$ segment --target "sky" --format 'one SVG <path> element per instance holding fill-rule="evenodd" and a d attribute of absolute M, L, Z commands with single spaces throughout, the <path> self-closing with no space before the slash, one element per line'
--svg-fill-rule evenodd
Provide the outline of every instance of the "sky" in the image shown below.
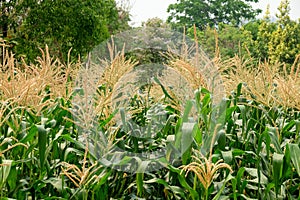
<path fill-rule="evenodd" d="M 131 16 L 132 20 L 131 25 L 136 26 L 140 26 L 142 21 L 143 22 L 148 20 L 147 19 L 155 17 L 158 17 L 164 20 L 166 20 L 168 16 L 167 9 L 169 4 L 176 3 L 176 0 L 127 0 L 127 1 L 129 5 L 127 5 L 130 9 Z M 263 10 L 262 15 L 258 17 L 260 17 L 264 14 L 268 4 L 270 4 L 270 8 L 271 16 L 275 16 L 276 11 L 277 13 L 277 8 L 279 5 L 281 0 L 259 0 L 259 3 L 254 4 L 253 7 L 255 8 L 259 8 Z M 290 0 L 290 17 L 294 20 L 296 20 L 300 18 L 300 0 Z M 116 0 L 119 1 L 123 1 L 124 3 L 124 0 Z"/>

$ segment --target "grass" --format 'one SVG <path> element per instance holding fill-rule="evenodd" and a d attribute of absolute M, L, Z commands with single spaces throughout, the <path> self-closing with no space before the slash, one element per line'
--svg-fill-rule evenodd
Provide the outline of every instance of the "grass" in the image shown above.
<path fill-rule="evenodd" d="M 5 51 L 5 44 L 1 44 L 3 49 L 0 78 L 0 198 L 21 199 L 210 199 L 296 199 L 300 197 L 300 159 L 299 137 L 300 131 L 299 112 L 300 106 L 299 89 L 299 64 L 298 57 L 289 72 L 280 64 L 271 65 L 267 62 L 256 63 L 237 57 L 222 62 L 216 58 L 212 63 L 199 51 L 192 60 L 186 56 L 198 46 L 182 48 L 181 56 L 175 56 L 171 51 L 167 53 L 168 63 L 174 73 L 182 75 L 191 87 L 197 91 L 191 101 L 185 101 L 181 93 L 175 94 L 162 80 L 154 80 L 149 86 L 146 95 L 139 93 L 136 87 L 129 94 L 131 98 L 124 109 L 131 112 L 131 118 L 117 125 L 115 117 L 126 118 L 122 110 L 115 112 L 113 103 L 120 92 L 131 91 L 119 84 L 128 74 L 134 78 L 136 74 L 132 72 L 138 63 L 125 57 L 123 50 L 116 50 L 112 43 L 110 50 L 111 60 L 103 62 L 106 70 L 102 72 L 102 78 L 96 83 L 83 80 L 84 76 L 98 76 L 100 73 L 91 73 L 78 62 L 64 65 L 49 55 L 47 48 L 43 49 L 36 65 L 16 61 L 14 56 Z M 215 103 L 212 94 L 222 94 L 221 80 L 225 84 L 227 92 L 224 120 L 214 122 L 212 113 Z M 134 122 L 149 125 L 148 117 L 159 117 L 162 111 L 166 117 L 162 128 L 159 119 L 149 126 L 157 131 L 153 137 L 138 137 L 131 133 L 141 130 L 131 124 Z M 166 149 L 165 156 L 149 162 L 133 155 L 149 151 L 156 153 Z M 216 65 L 222 76 L 216 78 L 214 83 L 206 81 L 203 74 L 208 73 L 212 64 Z M 130 164 L 137 164 L 136 173 L 126 170 Z M 199 59 L 208 64 L 202 66 L 203 71 L 198 71 Z M 161 167 L 158 171 L 146 170 L 157 165 Z M 160 107 L 150 107 L 159 102 Z M 129 156 L 123 152 L 131 152 L 133 156 Z M 196 118 L 192 112 L 194 107 L 196 111 Z M 178 150 L 183 151 L 178 157 Z"/>

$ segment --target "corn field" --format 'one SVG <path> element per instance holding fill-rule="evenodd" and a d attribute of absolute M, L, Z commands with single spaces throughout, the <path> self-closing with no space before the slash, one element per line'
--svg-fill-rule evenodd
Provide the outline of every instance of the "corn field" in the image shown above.
<path fill-rule="evenodd" d="M 226 60 L 213 59 L 213 63 L 218 69 L 225 87 L 226 92 L 221 113 L 222 120 L 215 122 L 212 95 L 204 80 L 184 54 L 172 57 L 172 52 L 166 52 L 167 62 L 177 73 L 184 76 L 193 89 L 192 98 L 183 104 L 183 96 L 177 95 L 156 78 L 154 85 L 149 84 L 147 95 L 135 91 L 124 109 L 115 110 L 112 100 L 118 88 L 118 83 L 127 72 L 134 69 L 137 64 L 136 60 L 120 51 L 115 53 L 111 48 L 111 61 L 105 61 L 106 68 L 101 79 L 95 83 L 82 82 L 81 88 L 76 88 L 76 81 L 83 65 L 82 61 L 63 63 L 51 56 L 47 48 L 42 49 L 36 64 L 28 64 L 24 61 L 18 60 L 7 50 L 4 41 L 1 45 L 0 83 L 0 199 L 183 199 L 300 199 L 300 93 L 299 56 L 290 69 L 286 69 L 284 64 L 271 64 L 267 62 L 254 62 L 249 58 L 234 57 Z M 144 151 L 159 152 L 166 150 L 162 156 L 148 162 L 132 155 L 141 155 Z M 155 136 L 139 137 L 133 122 L 143 127 L 156 129 Z M 91 101 L 82 89 L 92 87 L 88 84 L 93 84 L 97 91 Z M 166 117 L 164 123 L 160 123 L 160 112 Z M 132 119 L 128 120 L 124 110 L 130 113 Z M 147 119 L 157 119 L 151 124 Z M 126 170 L 134 164 L 134 170 Z M 83 113 L 82 109 L 94 112 Z M 131 152 L 123 156 L 122 151 Z M 181 151 L 177 157 L 176 149 Z M 94 128 L 88 131 L 92 123 Z M 82 102 L 75 106 L 74 102 Z"/>

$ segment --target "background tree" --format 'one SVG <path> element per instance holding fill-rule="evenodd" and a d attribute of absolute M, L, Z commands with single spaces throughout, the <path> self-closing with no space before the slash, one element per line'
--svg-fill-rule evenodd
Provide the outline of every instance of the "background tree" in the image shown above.
<path fill-rule="evenodd" d="M 0 6 L 1 10 L 0 17 L 0 29 L 3 36 L 3 37 L 7 37 L 8 31 L 8 24 L 9 26 L 8 21 L 9 23 L 8 18 L 9 10 L 11 6 L 9 5 L 10 3 L 10 1 L 7 2 L 6 0 L 0 0 Z"/>
<path fill-rule="evenodd" d="M 270 41 L 272 33 L 276 27 L 275 23 L 272 23 L 270 17 L 269 5 L 268 4 L 266 12 L 262 20 L 261 19 L 261 23 L 258 28 L 257 38 L 256 38 L 254 46 L 256 47 L 254 51 L 252 52 L 254 57 L 255 57 L 263 61 L 264 60 L 268 59 L 268 45 Z"/>
<path fill-rule="evenodd" d="M 221 23 L 217 28 L 207 26 L 205 30 L 197 30 L 197 38 L 201 47 L 207 54 L 210 58 L 214 58 L 215 56 L 219 56 L 223 59 L 227 59 L 235 56 L 236 55 L 243 56 L 248 55 L 247 45 L 252 39 L 251 32 L 247 30 L 242 27 L 234 27 L 236 26 Z M 187 30 L 189 37 L 194 38 L 194 27 Z"/>
<path fill-rule="evenodd" d="M 216 26 L 220 23 L 236 25 L 240 25 L 244 20 L 249 20 L 255 18 L 256 15 L 262 11 L 259 9 L 253 9 L 249 2 L 258 2 L 258 0 L 226 0 L 228 1 L 220 0 L 177 0 L 177 3 L 170 5 L 167 10 L 170 14 L 167 21 L 177 28 L 187 27 L 187 28 L 191 27 L 195 24 L 200 30 L 204 30 L 206 26 Z"/>
<path fill-rule="evenodd" d="M 130 9 L 131 11 L 132 6 L 130 2 L 130 0 L 119 0 L 115 2 L 117 2 L 118 18 L 118 26 L 116 30 L 115 31 L 127 30 L 131 28 L 131 25 L 130 27 L 129 23 L 131 20 Z"/>
<path fill-rule="evenodd" d="M 122 28 L 124 29 L 128 28 L 128 21 L 130 20 L 128 12 L 117 7 L 115 0 L 105 0 L 95 1 L 89 0 L 85 1 L 69 0 L 58 0 L 54 1 L 48 0 L 39 1 L 37 0 L 29 0 L 23 1 L 17 0 L 5 1 L 10 3 L 9 8 L 7 3 L 1 5 L 6 12 L 7 18 L 2 17 L 2 24 L 13 22 L 18 25 L 14 28 L 7 26 L 2 26 L 3 37 L 7 36 L 6 32 L 11 32 L 11 40 L 15 40 L 17 44 L 13 49 L 16 54 L 20 56 L 26 56 L 27 61 L 33 61 L 40 53 L 38 47 L 44 48 L 47 43 L 52 54 L 58 57 L 63 61 L 66 61 L 68 51 L 72 47 L 72 56 L 84 55 L 96 45 L 105 39 L 111 34 Z"/>
<path fill-rule="evenodd" d="M 271 62 L 274 63 L 276 62 L 292 64 L 294 62 L 296 55 L 300 53 L 299 47 L 300 49 L 299 27 L 299 23 L 296 22 L 290 19 L 289 14 L 290 9 L 289 4 L 289 0 L 282 0 L 278 8 L 279 13 L 276 15 L 278 19 L 276 23 L 276 30 L 272 32 L 268 46 L 268 54 Z"/>
<path fill-rule="evenodd" d="M 137 47 L 132 51 L 127 53 L 127 56 L 136 60 L 140 65 L 152 63 L 157 63 L 162 64 L 167 62 L 166 55 L 164 55 L 165 51 L 168 45 L 165 40 L 168 39 L 170 43 L 172 41 L 171 37 L 172 37 L 174 31 L 171 29 L 170 25 L 163 20 L 159 18 L 155 17 L 156 18 L 151 18 L 144 22 L 142 22 L 142 26 L 138 28 L 141 34 L 139 40 L 133 40 L 130 44 Z M 142 43 L 146 48 L 139 48 Z M 142 33 L 147 31 L 147 34 Z M 160 47 L 166 47 L 164 49 Z"/>
<path fill-rule="evenodd" d="M 0 37 L 7 38 L 11 38 L 15 32 L 16 32 L 18 27 L 22 22 L 24 18 L 24 14 L 28 8 L 29 3 L 30 5 L 30 0 L 25 1 L 15 0 L 0 0 Z"/>
<path fill-rule="evenodd" d="M 144 22 L 142 22 L 142 26 L 147 27 L 160 28 L 164 28 L 168 29 L 171 28 L 170 25 L 163 20 L 157 17 L 153 18 L 151 18 Z"/>

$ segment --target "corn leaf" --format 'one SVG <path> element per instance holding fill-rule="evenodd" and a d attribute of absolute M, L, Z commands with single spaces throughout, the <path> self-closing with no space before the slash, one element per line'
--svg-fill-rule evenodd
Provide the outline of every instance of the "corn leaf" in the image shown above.
<path fill-rule="evenodd" d="M 289 146 L 290 154 L 292 162 L 299 176 L 300 176 L 300 149 L 298 145 L 299 144 L 288 144 Z"/>
<path fill-rule="evenodd" d="M 274 153 L 273 156 L 273 176 L 275 185 L 276 195 L 278 195 L 278 191 L 280 186 L 280 180 L 282 176 L 283 162 L 285 161 L 283 160 L 284 156 L 283 154 Z"/>

